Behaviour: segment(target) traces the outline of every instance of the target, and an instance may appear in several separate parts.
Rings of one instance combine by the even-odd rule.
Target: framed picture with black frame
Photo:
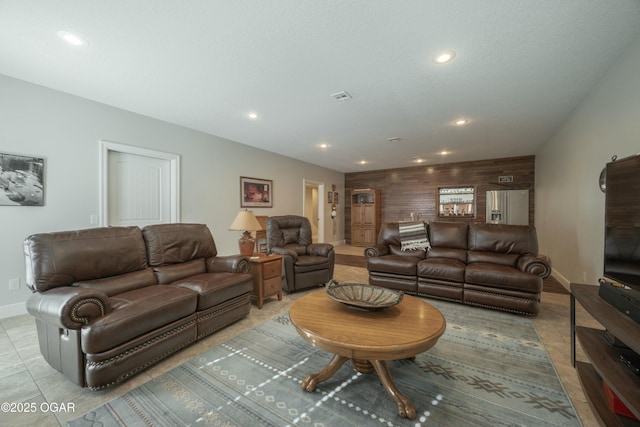
[[[44,169],[45,159],[41,157],[28,156],[5,153],[0,153],[0,206],[44,206]]]
[[[247,177],[240,177],[240,187],[241,207],[248,207],[273,208],[273,184],[272,180]]]

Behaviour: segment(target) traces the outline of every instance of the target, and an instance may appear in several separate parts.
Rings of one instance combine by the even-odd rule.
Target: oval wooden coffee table
[[[375,370],[387,393],[397,402],[399,416],[413,420],[416,414],[415,408],[406,396],[399,392],[392,379],[385,361],[410,358],[430,349],[444,332],[446,327],[446,322],[440,311],[421,299],[405,295],[400,304],[378,311],[364,311],[350,308],[329,298],[324,289],[307,294],[294,302],[290,310],[290,320],[300,335],[313,346],[335,354],[325,368],[318,373],[309,375],[302,383],[303,390],[312,392],[317,384],[330,378],[347,360],[351,360],[353,368],[366,374]]]

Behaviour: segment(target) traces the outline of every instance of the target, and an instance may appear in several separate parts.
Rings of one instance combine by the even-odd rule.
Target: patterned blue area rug
[[[441,310],[447,320],[447,330],[435,346],[415,359],[387,362],[392,376],[400,391],[416,406],[417,418],[411,421],[398,417],[396,403],[387,395],[375,373],[363,374],[356,372],[347,363],[330,379],[318,385],[313,394],[303,391],[300,384],[309,373],[318,373],[329,361],[332,355],[312,347],[299,337],[285,313],[248,331],[69,423],[73,426],[299,426],[386,426],[581,426],[580,422],[530,319],[483,309],[436,301],[428,301]]]

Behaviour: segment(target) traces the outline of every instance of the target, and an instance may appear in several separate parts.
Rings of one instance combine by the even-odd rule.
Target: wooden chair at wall
[[[255,251],[257,252],[266,253],[267,248],[266,237],[266,221],[269,216],[256,216],[256,218],[261,225],[262,229],[255,232],[255,236],[256,246]]]

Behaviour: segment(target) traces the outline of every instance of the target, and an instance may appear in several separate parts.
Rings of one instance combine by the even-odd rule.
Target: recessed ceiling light
[[[326,143],[322,143],[318,146],[323,149],[329,148],[329,144]]]
[[[446,51],[440,53],[434,57],[434,62],[441,64],[444,64],[450,62],[455,57],[455,53],[451,51]]]
[[[362,165],[367,164],[367,161],[365,160],[360,160],[362,161],[357,162]]]
[[[416,163],[421,163],[425,162],[425,159],[419,157],[415,157],[411,160]]]
[[[254,112],[251,112],[247,114],[248,118],[252,120],[256,120],[260,118],[260,115]]]
[[[470,122],[466,119],[459,119],[455,121],[454,124],[458,126],[462,126],[467,124]]]
[[[451,153],[445,150],[442,151],[438,154],[443,155],[447,155]]]
[[[83,37],[77,34],[66,31],[58,31],[57,33],[58,37],[70,44],[74,46],[84,46],[88,44],[87,40]]]

